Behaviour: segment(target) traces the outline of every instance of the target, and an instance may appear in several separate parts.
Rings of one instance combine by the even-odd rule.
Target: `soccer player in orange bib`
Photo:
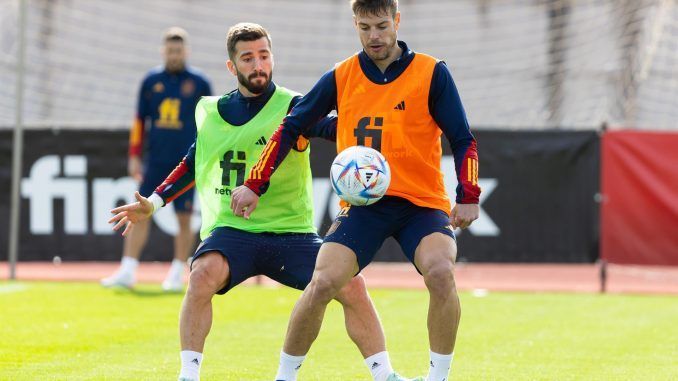
[[[454,266],[457,250],[453,228],[467,228],[479,215],[478,159],[475,140],[470,131],[458,92],[445,63],[430,56],[410,50],[404,42],[396,40],[400,17],[397,0],[351,0],[355,26],[364,49],[340,63],[324,75],[309,93],[296,105],[270,140],[245,184],[233,191],[231,206],[234,212],[247,218],[254,212],[259,198],[267,189],[272,174],[297,140],[314,123],[335,108],[338,112],[337,151],[356,145],[370,146],[380,151],[389,162],[392,176],[390,187],[384,198],[372,205],[344,208],[326,235],[318,256],[312,280],[297,303],[291,317],[281,358],[279,374],[291,374],[284,359],[292,357],[301,362],[318,334],[327,304],[347,282],[369,264],[385,239],[391,235],[398,241],[407,257],[423,276],[430,295],[428,318],[430,353],[429,381],[448,380],[460,315],[460,306],[454,279]],[[445,190],[440,164],[442,155],[441,134],[451,143],[457,175],[456,203],[453,209]],[[386,352],[373,355],[375,363],[389,363]]]

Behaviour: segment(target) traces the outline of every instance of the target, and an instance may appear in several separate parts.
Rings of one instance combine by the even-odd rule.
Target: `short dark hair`
[[[187,42],[188,37],[188,33],[182,27],[173,26],[166,30],[163,38],[164,42],[175,41],[184,43]]]
[[[272,43],[270,35],[265,28],[258,24],[254,23],[239,23],[229,28],[227,35],[227,49],[229,57],[232,61],[235,58],[237,41],[255,41],[265,37],[268,40],[269,48],[272,48]]]
[[[374,15],[378,16],[387,15],[395,16],[398,10],[398,0],[351,0],[351,7],[354,15]]]

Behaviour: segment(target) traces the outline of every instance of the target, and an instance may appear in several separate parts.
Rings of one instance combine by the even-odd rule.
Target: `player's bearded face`
[[[263,71],[255,71],[246,76],[243,72],[237,70],[237,77],[240,84],[246,88],[250,92],[254,94],[261,94],[266,90],[270,83],[272,76],[272,72],[267,73]]]
[[[237,58],[231,64],[232,71],[236,74],[239,84],[252,94],[257,95],[263,93],[268,87],[272,79],[273,69],[274,64],[269,41],[267,38],[263,37],[254,41],[238,41],[235,46],[237,54]]]
[[[358,14],[354,16],[355,24],[364,50],[368,56],[374,61],[379,61],[389,59],[395,54],[397,46],[397,32],[399,25],[400,17],[400,13],[396,13],[394,16],[389,13],[379,15],[369,14],[362,15]]]

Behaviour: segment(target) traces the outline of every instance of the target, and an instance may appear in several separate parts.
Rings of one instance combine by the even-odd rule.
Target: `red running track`
[[[600,275],[600,266],[592,264],[481,264],[459,263],[456,270],[456,281],[459,290],[485,289],[491,291],[558,292],[583,292],[590,293],[599,292],[601,288]],[[606,291],[612,293],[678,294],[678,267],[608,265]],[[119,263],[109,262],[69,262],[57,264],[49,262],[24,262],[17,265],[17,279],[21,281],[96,281],[111,274],[117,267]],[[422,278],[410,263],[372,263],[363,272],[369,288],[406,288],[421,289],[425,287]],[[169,263],[150,263],[142,262],[138,271],[138,281],[144,283],[161,283],[169,267]],[[5,280],[9,279],[9,267],[7,262],[0,262],[0,279]],[[266,277],[251,279],[246,283],[252,284],[257,283],[272,285],[277,284]]]

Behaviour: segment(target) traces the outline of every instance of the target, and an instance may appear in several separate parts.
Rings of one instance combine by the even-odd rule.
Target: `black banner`
[[[478,142],[480,185],[483,190],[481,197],[481,216],[470,228],[458,234],[458,257],[459,261],[482,262],[548,262],[561,263],[592,262],[598,258],[598,206],[595,199],[599,189],[599,137],[596,131],[539,131],[479,130],[473,132]],[[325,176],[336,152],[332,143],[321,141],[313,141],[312,165],[314,176]],[[444,154],[442,165],[448,192],[453,199],[456,182],[449,143],[443,140]],[[375,260],[388,261],[405,260],[395,239],[387,239]],[[325,218],[321,232],[328,228],[329,218]]]
[[[483,189],[480,219],[458,236],[459,259],[474,262],[592,262],[598,257],[598,210],[594,198],[599,188],[599,137],[594,131],[504,131],[482,130],[474,132],[478,141],[480,161],[480,184]],[[131,201],[137,185],[126,174],[127,131],[95,130],[30,130],[26,131],[21,202],[21,261],[50,260],[57,255],[64,260],[120,260],[123,239],[112,232],[106,221],[113,206]],[[314,178],[314,199],[317,225],[323,234],[338,209],[337,200],[327,180],[330,164],[336,153],[333,143],[315,140],[311,147]],[[0,260],[7,260],[12,131],[0,131]],[[171,232],[176,230],[176,222],[170,209],[164,208],[154,216],[154,223],[142,259],[168,261],[173,255]],[[400,261],[405,259],[396,242],[389,238],[378,254],[375,260]],[[444,142],[447,151],[442,163],[449,192],[455,189],[454,167],[448,144]],[[200,226],[197,211],[193,226]]]
[[[599,191],[600,166],[599,134],[595,131],[488,131],[475,131],[479,147],[481,179],[493,180],[494,189],[486,186],[484,190],[485,195],[481,208],[499,229],[499,235],[476,235],[465,231],[459,238],[459,251],[461,256],[473,262],[593,262],[598,258],[599,224],[599,211],[596,196]]]
[[[122,239],[118,233],[114,234],[107,222],[110,208],[133,200],[128,192],[135,192],[137,186],[126,174],[127,163],[128,133],[124,131],[90,130],[27,130],[24,137],[23,177],[21,187],[21,197],[20,261],[51,260],[55,256],[59,256],[64,260],[120,260],[122,253]],[[2,143],[0,154],[3,169],[0,173],[0,241],[4,244],[0,248],[0,260],[6,260],[8,234],[12,131],[1,131],[0,136]],[[154,224],[142,259],[169,261],[173,256],[172,240]]]

